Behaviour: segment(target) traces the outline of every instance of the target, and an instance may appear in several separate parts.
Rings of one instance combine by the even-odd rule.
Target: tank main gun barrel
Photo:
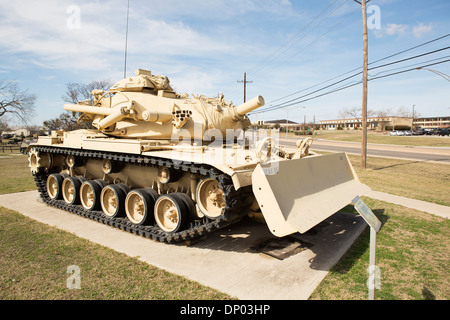
[[[75,112],[79,112],[89,114],[107,116],[98,122],[97,128],[102,130],[118,122],[126,117],[130,117],[131,114],[136,115],[136,110],[134,110],[134,101],[129,102],[112,108],[108,107],[100,107],[83,105],[75,104],[65,104],[64,107],[65,110]],[[157,112],[146,110],[144,109],[139,116],[140,120],[152,122],[164,122],[172,120],[172,112]]]
[[[102,115],[107,116],[98,123],[98,129],[102,130],[119,121],[125,117],[129,112],[130,108],[124,107],[117,108],[101,107],[87,106],[83,105],[65,104],[63,109],[74,112],[78,112],[97,115]]]
[[[241,116],[245,115],[245,114],[263,106],[264,106],[265,102],[263,97],[262,96],[258,96],[240,105],[235,107],[236,112]]]
[[[92,114],[103,115],[107,116],[114,112],[115,111],[111,108],[107,107],[97,107],[84,105],[72,104],[64,104],[64,109],[68,111],[86,113]]]

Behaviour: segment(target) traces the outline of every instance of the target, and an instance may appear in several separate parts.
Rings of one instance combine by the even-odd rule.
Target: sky
[[[215,97],[220,93],[237,105],[243,102],[243,77],[245,71],[247,78],[247,100],[259,95],[264,97],[266,106],[250,114],[251,121],[262,120],[287,119],[298,122],[336,119],[344,108],[360,107],[362,99],[361,69],[363,62],[362,6],[352,0],[169,0],[159,1],[130,0],[128,28],[126,75],[131,76],[137,68],[151,70],[153,74],[166,75],[177,92]],[[95,1],[91,0],[24,0],[18,1],[0,0],[0,80],[16,82],[20,88],[37,95],[31,124],[42,125],[42,121],[58,117],[63,111],[63,97],[68,82],[88,83],[94,80],[118,81],[124,78],[125,49],[128,0]],[[450,115],[450,82],[437,73],[450,74],[450,62],[441,63],[450,58],[450,36],[442,37],[450,33],[450,0],[373,0],[368,3],[368,51],[369,79],[409,69],[414,70],[368,81],[368,109],[373,111],[382,110],[395,114],[399,108],[411,110],[424,117]],[[321,96],[316,96],[351,83],[351,87]],[[354,77],[326,89],[320,89],[356,73]],[[439,63],[419,70],[413,68]],[[413,58],[436,50],[440,51]],[[395,62],[385,67],[374,67]]]

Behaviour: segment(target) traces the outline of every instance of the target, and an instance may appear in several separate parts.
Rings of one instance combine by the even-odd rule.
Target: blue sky
[[[332,83],[328,82],[305,91],[305,89],[362,66],[362,17],[360,5],[351,0],[183,0],[146,1],[130,0],[127,75],[132,75],[137,68],[149,69],[155,74],[167,75],[177,92],[215,96],[220,92],[236,104],[243,103],[243,84],[238,82],[247,72],[247,100],[259,94],[264,97],[267,106],[278,104]],[[38,96],[33,124],[41,125],[44,120],[57,117],[63,110],[63,95],[69,82],[87,83],[94,79],[118,81],[123,78],[127,0],[97,1],[58,0],[22,1],[0,0],[0,79],[13,81]],[[393,0],[372,0],[367,4],[376,6],[376,10],[367,14],[372,24],[369,30],[369,63],[450,33],[450,0],[413,1]],[[387,110],[394,114],[398,108],[414,109],[422,116],[446,116],[450,114],[450,82],[427,70],[416,70],[369,82],[368,110]],[[274,111],[250,115],[251,120],[267,120],[285,118],[296,121],[326,120],[336,118],[342,109],[361,106],[362,86],[359,84],[347,89]],[[450,50],[443,51],[368,72],[370,78],[406,69],[449,59]],[[450,36],[383,61],[375,65],[395,61],[450,46]],[[450,75],[450,62],[428,67]],[[361,80],[360,75],[346,82]]]

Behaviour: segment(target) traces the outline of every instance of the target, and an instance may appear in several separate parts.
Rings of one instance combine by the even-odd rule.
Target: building
[[[367,126],[368,130],[380,131],[391,130],[395,130],[396,127],[404,128],[405,127],[411,127],[412,122],[412,118],[408,117],[403,117],[388,116],[384,117],[367,117]],[[362,129],[362,118],[354,118],[352,119],[344,119],[328,120],[320,121],[320,130],[349,130]]]
[[[298,131],[303,129],[304,124],[300,124],[291,120],[281,119],[282,120],[277,120],[263,121],[259,120],[259,121],[252,122],[252,125],[262,126],[273,127],[277,125],[285,131],[285,129],[287,126],[289,131]]]
[[[429,129],[436,128],[443,128],[450,127],[450,116],[445,116],[447,117],[427,117],[415,118],[413,123],[415,128]]]
[[[25,128],[19,128],[17,129],[8,131],[4,131],[2,134],[8,135],[23,136],[25,137],[30,136],[31,133],[30,130],[29,130]]]

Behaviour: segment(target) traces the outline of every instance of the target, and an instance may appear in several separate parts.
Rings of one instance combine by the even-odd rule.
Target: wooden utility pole
[[[244,104],[246,101],[246,85],[247,83],[251,83],[254,81],[247,81],[246,78],[246,73],[244,73],[244,79],[243,81],[241,80],[236,81],[239,83],[244,83]]]
[[[361,149],[361,161],[360,165],[362,169],[366,169],[367,147],[367,77],[368,55],[368,46],[367,23],[367,17],[366,2],[371,1],[361,0],[361,2],[354,0],[356,2],[361,4],[362,8],[363,30],[363,83],[362,106],[362,129],[363,131]]]

